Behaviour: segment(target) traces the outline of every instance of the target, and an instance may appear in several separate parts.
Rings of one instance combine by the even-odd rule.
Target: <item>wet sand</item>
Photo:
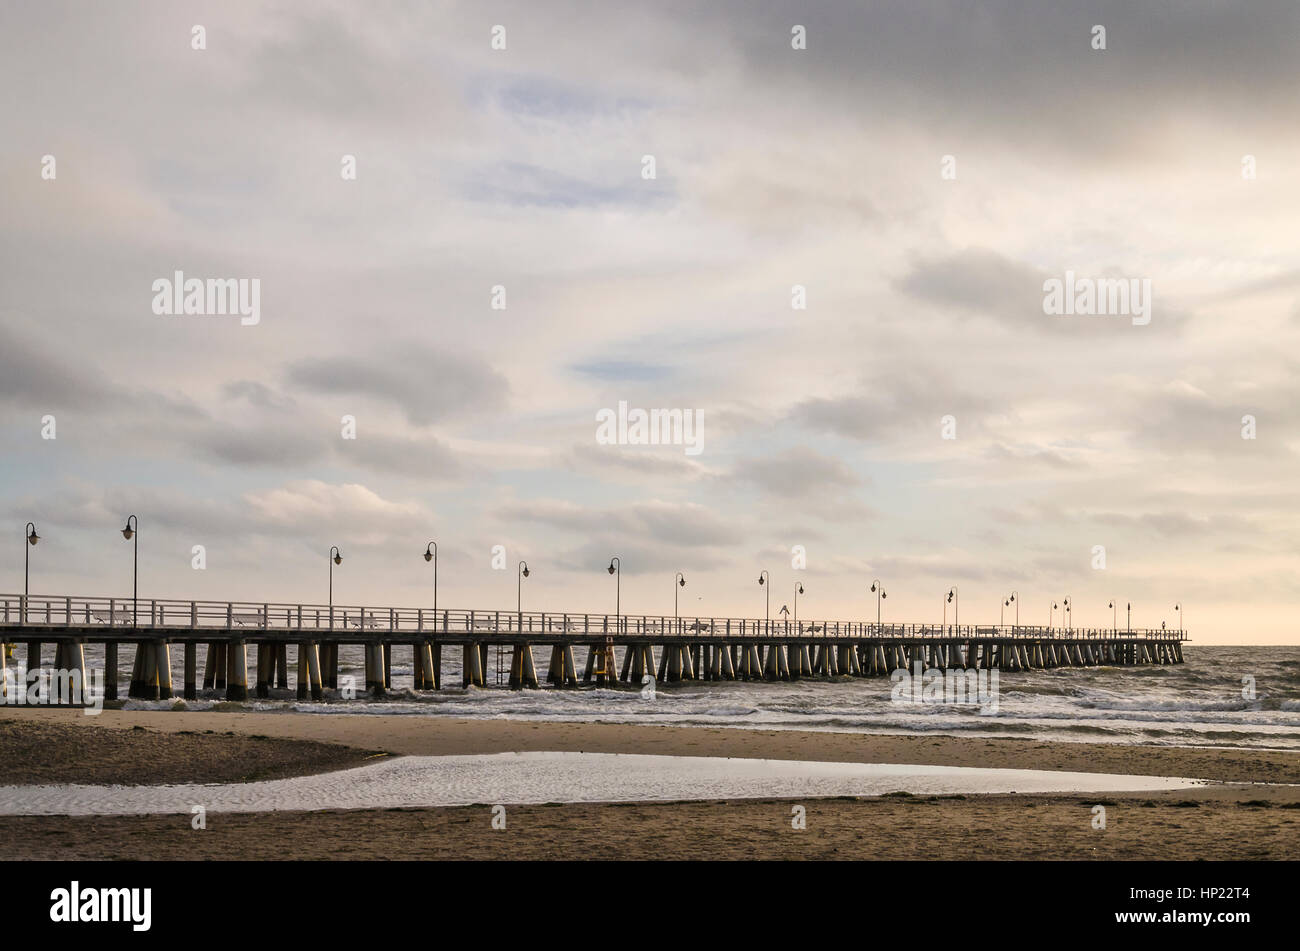
[[[287,739],[208,728],[161,731],[139,725],[109,726],[87,729],[80,724],[3,717],[0,713],[0,784],[9,785],[72,783],[95,785],[149,785],[183,783],[241,783],[320,773],[357,766],[373,758],[374,753],[333,743]]]
[[[91,718],[72,710],[26,709],[0,711],[0,717],[94,729],[142,727],[164,733],[208,731],[335,744],[402,755],[440,755],[527,751],[621,752],[632,753],[1039,769],[1191,777],[1233,782],[1300,783],[1300,752],[1141,746],[1094,743],[1049,743],[1035,740],[932,735],[883,735],[593,723],[458,719],[447,717],[369,714],[301,714],[236,712],[110,711]],[[151,778],[152,764],[141,761],[141,782],[176,781]],[[64,781],[76,781],[76,764],[70,762]]]
[[[430,755],[539,750],[648,753],[1070,770],[1205,778],[1233,783],[1166,793],[915,797],[669,803],[508,805],[506,830],[493,830],[489,805],[450,808],[208,815],[208,829],[192,831],[188,816],[98,817],[0,817],[0,859],[136,858],[237,859],[548,859],[562,858],[735,859],[1288,859],[1300,853],[1300,788],[1236,783],[1300,783],[1300,753],[1043,743],[1027,740],[934,736],[895,736],[368,715],[322,715],[224,712],[112,711],[90,718],[69,710],[3,711],[0,751],[27,750],[18,761],[5,754],[5,782],[107,782],[103,777],[129,775],[139,782],[211,782],[255,778],[278,756],[279,776],[352,766],[374,752]],[[43,735],[49,740],[43,766],[32,762],[34,744]],[[793,806],[806,809],[807,830],[791,828]],[[1106,829],[1094,829],[1093,806],[1106,807]],[[63,740],[36,731],[59,725]],[[86,771],[87,744],[94,747],[92,772]],[[183,744],[212,744],[201,751]]]

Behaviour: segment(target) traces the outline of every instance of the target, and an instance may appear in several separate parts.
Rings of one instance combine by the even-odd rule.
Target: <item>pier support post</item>
[[[781,665],[780,661],[783,650],[782,644],[773,644],[768,647],[763,666],[763,680],[774,681],[781,679],[780,672]]]
[[[793,681],[801,678],[806,672],[803,662],[804,654],[804,645],[800,643],[792,643],[786,646],[786,655],[789,672],[789,679]]]
[[[423,670],[423,690],[440,690],[440,675],[434,663],[434,654],[432,644],[428,641],[424,641],[421,645],[420,653]]]
[[[315,642],[310,642],[305,645],[307,658],[307,669],[311,699],[316,702],[323,701],[323,687],[318,646]]]
[[[309,670],[306,655],[306,642],[299,642],[297,646],[296,685],[296,700],[303,701],[308,699],[310,695]],[[369,663],[367,657],[367,673],[369,669]]]
[[[527,687],[538,688],[538,683],[530,644],[524,643],[514,645],[512,653],[511,669],[509,679],[509,688],[518,690]]]
[[[465,645],[463,651],[463,687],[476,686],[480,687],[484,686],[484,678],[482,656],[478,644],[471,643]]]
[[[246,643],[240,639],[224,645],[228,655],[226,675],[226,697],[228,701],[242,702],[248,700]]]
[[[197,698],[197,644],[193,641],[187,641],[184,646],[184,678],[183,697],[187,700],[193,700]]]
[[[664,668],[662,679],[673,683],[678,682],[682,679],[681,658],[681,644],[673,643],[664,646],[663,653],[663,664]]]
[[[137,644],[134,652],[132,670],[128,686],[128,698],[142,698],[144,691],[143,679],[144,675],[141,645]]]
[[[386,645],[379,643],[367,646],[372,658],[372,679],[370,687],[371,695],[375,697],[385,697],[391,678],[390,656]]]
[[[655,674],[655,660],[652,646],[647,641],[629,646],[624,661],[624,668],[628,670],[627,683],[639,687],[648,676],[653,678]]]
[[[173,689],[170,656],[170,645],[165,639],[156,644],[156,660],[155,664],[158,676],[158,698],[164,700],[173,699]]]
[[[265,643],[258,643],[257,648],[257,674],[255,688],[255,695],[259,698],[268,698],[270,694],[270,683],[273,675],[274,665],[273,656],[271,652],[272,646]]]
[[[146,699],[156,700],[161,699],[161,679],[159,667],[159,657],[155,644],[143,642],[137,646],[143,657],[143,683],[142,696]]]
[[[736,680],[736,672],[732,647],[729,645],[723,645],[719,647],[718,654],[719,675],[723,679],[730,681]]]
[[[117,644],[113,642],[106,642],[104,648],[105,680],[105,700],[118,700],[118,659]]]

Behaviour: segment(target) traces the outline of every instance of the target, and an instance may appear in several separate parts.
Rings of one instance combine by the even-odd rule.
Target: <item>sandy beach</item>
[[[179,816],[71,817],[0,817],[0,858],[393,859],[713,858],[718,859],[1285,859],[1300,851],[1300,787],[1262,784],[1300,783],[1300,756],[1296,753],[1063,743],[940,736],[906,736],[363,715],[311,715],[226,712],[107,711],[97,718],[56,710],[6,711],[0,721],[0,749],[7,784],[234,782],[307,774],[359,765],[378,755],[440,755],[521,751],[574,751],[1043,769],[1194,777],[1223,783],[1188,790],[1102,795],[990,795],[853,797],[806,802],[807,830],[791,828],[792,802],[772,799],[659,803],[597,803],[509,806],[506,830],[493,829],[488,806],[213,815],[201,834]],[[1107,829],[1092,828],[1092,807],[1106,805]]]

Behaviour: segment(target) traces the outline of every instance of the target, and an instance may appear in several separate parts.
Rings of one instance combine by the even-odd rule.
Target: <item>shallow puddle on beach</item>
[[[1146,791],[1185,788],[1206,783],[1194,779],[1034,770],[567,752],[531,752],[478,755],[404,757],[326,774],[243,784],[149,786],[99,786],[65,785],[0,787],[0,815],[111,815],[189,813],[196,804],[215,812],[245,812],[567,802],[641,801],[870,796],[902,791],[914,794],[1090,792]]]

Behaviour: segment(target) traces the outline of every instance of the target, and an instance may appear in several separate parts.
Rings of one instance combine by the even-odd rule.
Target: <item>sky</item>
[[[937,622],[955,584],[963,623],[1012,622],[1046,624],[1053,604],[1071,598],[1075,626],[1110,627],[1112,598],[1131,607],[1134,627],[1185,624],[1197,643],[1296,643],[1300,322],[1300,10],[1294,2],[844,2],[8,3],[0,6],[0,521],[13,531],[0,553],[0,590],[23,590],[22,526],[33,520],[43,540],[29,554],[33,594],[130,596],[132,552],[118,530],[137,514],[141,597],[324,603],[331,545],[344,553],[332,579],[338,604],[429,606],[433,568],[419,556],[439,543],[439,606],[493,610],[515,606],[518,561],[528,561],[524,609],[603,613],[615,610],[614,554],[624,613],[686,615],[760,617],[798,599],[801,618],[874,619],[873,579],[883,581],[885,620]],[[1150,281],[1150,318],[1046,314],[1043,283],[1067,276]],[[258,280],[260,317],[155,314],[153,283],[180,271],[190,278]],[[610,444],[597,438],[597,415],[620,406],[689,411],[701,426],[699,446]]]

